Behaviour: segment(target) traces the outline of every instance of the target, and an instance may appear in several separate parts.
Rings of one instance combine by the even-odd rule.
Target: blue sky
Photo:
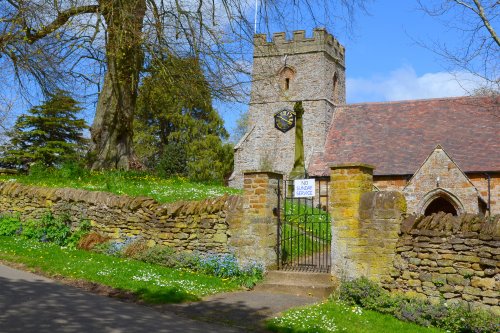
[[[460,43],[459,36],[444,25],[438,18],[430,17],[417,8],[417,1],[376,0],[367,6],[368,14],[357,13],[352,33],[348,34],[345,30],[333,31],[329,30],[346,47],[347,95],[348,103],[370,102],[441,97],[458,96],[468,94],[464,87],[471,91],[477,84],[477,80],[465,73],[448,74],[448,64],[432,51],[418,44],[421,43],[430,43],[434,40],[446,40],[450,43]],[[226,128],[233,130],[238,115],[247,109],[246,105],[231,104],[218,106],[220,111],[226,122]],[[311,22],[293,23],[291,30],[305,29],[310,37],[313,26]]]

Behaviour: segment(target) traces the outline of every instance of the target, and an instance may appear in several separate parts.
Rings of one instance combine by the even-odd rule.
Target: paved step
[[[290,271],[269,271],[266,276],[263,282],[254,288],[257,291],[290,294],[301,296],[311,296],[319,298],[327,298],[335,289],[335,285],[331,275],[327,273],[296,272]]]

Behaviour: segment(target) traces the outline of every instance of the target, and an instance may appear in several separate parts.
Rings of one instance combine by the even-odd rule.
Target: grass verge
[[[203,296],[238,289],[239,285],[236,281],[229,279],[223,279],[183,270],[169,268],[150,264],[134,260],[118,258],[82,250],[63,248],[52,243],[41,243],[37,241],[20,239],[16,237],[0,236],[0,259],[10,262],[21,263],[30,268],[39,270],[50,276],[61,276],[73,279],[81,279],[134,293],[139,299],[151,304],[166,303],[173,303],[198,300]]]
[[[329,214],[321,209],[310,206],[307,200],[295,199],[284,199],[281,233],[281,259],[284,264],[291,263],[299,258],[309,256],[317,252],[323,251],[330,241],[331,237],[331,224]]]
[[[272,319],[267,322],[267,327],[274,332],[298,333],[315,332],[321,333],[330,332],[381,333],[393,332],[404,333],[431,333],[446,332],[435,328],[428,328],[401,321],[389,315],[382,314],[355,306],[349,306],[340,302],[328,301],[320,304],[294,309],[284,312],[282,316]]]
[[[200,183],[194,182],[181,178],[164,179],[145,172],[127,171],[111,171],[99,172],[84,170],[80,170],[76,173],[72,173],[65,169],[60,170],[54,169],[49,169],[41,171],[37,171],[27,175],[0,175],[0,181],[16,181],[23,184],[46,187],[65,188],[63,187],[88,190],[109,192],[120,195],[125,194],[131,196],[144,196],[151,197],[161,203],[173,202],[183,200],[200,200],[217,197],[227,194],[236,194],[241,193],[241,191],[216,184]]]

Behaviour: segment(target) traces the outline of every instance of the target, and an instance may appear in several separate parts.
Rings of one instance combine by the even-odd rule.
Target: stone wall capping
[[[462,238],[467,238],[478,239],[480,235],[485,237],[490,236],[500,236],[500,214],[487,219],[477,214],[464,214],[457,216],[453,216],[450,214],[438,213],[430,216],[421,216],[409,215],[402,223],[401,232],[409,234],[433,235],[437,236],[441,235],[450,236],[461,232]]]
[[[244,169],[243,174],[270,174],[279,176],[283,176],[284,174],[278,171],[274,170],[269,170],[251,169],[249,170],[245,170]]]

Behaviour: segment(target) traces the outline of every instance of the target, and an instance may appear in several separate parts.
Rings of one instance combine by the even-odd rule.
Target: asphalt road
[[[148,333],[159,332],[205,333],[210,332],[231,333],[244,331],[244,330],[211,323],[193,320],[167,312],[160,312],[148,307],[131,303],[126,303],[115,299],[94,294],[69,286],[26,272],[0,265],[0,333],[21,332],[25,333],[89,332],[144,332]]]

